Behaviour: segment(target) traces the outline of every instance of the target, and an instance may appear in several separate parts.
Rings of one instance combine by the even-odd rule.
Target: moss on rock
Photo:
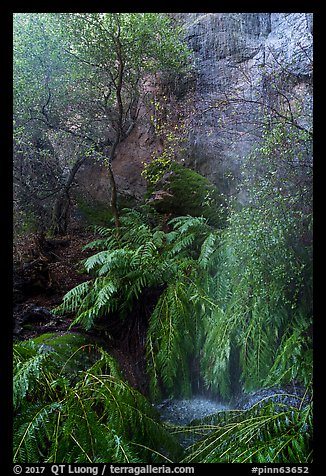
[[[97,350],[96,344],[92,343],[89,339],[79,334],[66,332],[62,333],[46,333],[32,339],[31,340],[46,350],[53,353],[53,358],[58,360],[58,363],[63,365],[63,373],[68,377],[73,377],[81,371],[87,370],[99,357],[99,353]]]
[[[225,219],[225,207],[223,199],[216,186],[211,183],[208,179],[195,171],[176,162],[172,162],[160,172],[156,169],[161,165],[154,160],[147,167],[146,175],[149,177],[157,177],[157,180],[153,181],[148,180],[147,197],[148,201],[159,213],[168,214],[175,216],[189,215],[194,216],[203,216],[209,220],[210,224],[217,226],[221,226]]]
[[[91,225],[98,225],[102,226],[107,225],[110,221],[112,217],[112,213],[109,205],[105,203],[99,202],[95,200],[86,199],[80,195],[77,200],[77,213],[79,218],[83,220],[86,224]]]

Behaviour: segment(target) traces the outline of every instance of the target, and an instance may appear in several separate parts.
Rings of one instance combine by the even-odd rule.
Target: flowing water
[[[188,400],[175,400],[169,399],[160,403],[157,407],[163,421],[178,425],[188,425],[194,420],[200,419],[231,408],[229,406],[220,402],[208,399],[199,396]]]
[[[197,426],[204,417],[207,424],[212,423],[216,426],[218,419],[218,413],[229,410],[247,410],[256,405],[262,405],[271,399],[275,404],[280,403],[280,406],[275,406],[275,412],[280,411],[284,411],[284,407],[297,407],[303,403],[308,403],[308,397],[305,393],[304,389],[297,386],[294,388],[279,388],[261,389],[257,391],[234,399],[232,404],[228,404],[199,395],[189,399],[166,399],[156,406],[162,421],[175,426],[181,427],[194,424]],[[207,427],[203,432],[197,431],[190,431],[190,426],[186,429],[179,428],[176,435],[181,445],[186,448],[193,444],[210,431]],[[212,418],[206,418],[212,416]]]

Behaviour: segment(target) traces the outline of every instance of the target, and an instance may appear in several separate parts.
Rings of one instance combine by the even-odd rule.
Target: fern
[[[201,232],[205,226],[209,226],[207,224],[207,219],[203,217],[194,217],[190,215],[186,215],[188,216],[181,216],[174,218],[169,221],[169,224],[173,225],[173,228],[182,234],[189,232],[189,230],[196,230]]]
[[[120,270],[126,269],[128,265],[129,260],[133,254],[131,251],[124,249],[119,249],[111,251],[102,251],[92,256],[85,261],[85,267],[87,272],[95,271],[97,275],[104,275],[112,270],[117,268]]]
[[[274,402],[258,402],[255,406],[246,411],[230,411],[216,415],[216,422],[211,421],[215,419],[210,416],[210,421],[194,427],[193,432],[207,432],[202,438],[187,449],[183,463],[218,463],[222,462],[227,463],[306,463],[311,462],[312,426],[312,404],[308,403],[303,407],[293,407],[278,403],[277,408]]]
[[[14,348],[14,367],[13,390],[13,407],[17,410],[28,394],[30,399],[41,397],[43,393],[43,388],[44,384],[48,388],[49,394],[52,398],[56,395],[51,385],[54,379],[53,374],[56,369],[53,360],[54,351],[49,352],[45,351],[39,346],[32,342],[16,344]]]
[[[63,314],[69,312],[75,313],[75,318],[72,325],[80,324],[86,329],[90,329],[96,320],[113,312],[117,312],[124,318],[146,288],[161,286],[174,281],[177,276],[185,275],[195,269],[193,258],[194,244],[198,230],[201,230],[201,242],[211,230],[203,217],[181,217],[170,221],[175,230],[168,234],[156,228],[151,228],[149,224],[144,222],[143,214],[137,210],[129,211],[121,217],[123,231],[119,243],[112,241],[113,248],[104,249],[84,260],[84,266],[87,272],[91,274],[93,278],[81,284],[66,294],[62,304],[56,309],[57,313]],[[102,228],[97,230],[111,239],[111,232]],[[93,242],[92,247],[98,244],[102,249],[105,241]]]
[[[24,414],[16,416],[14,426],[14,449],[13,462],[36,462],[46,459],[46,450],[52,439],[53,429],[56,414],[60,411],[62,405],[58,402],[46,403],[48,404],[35,403],[28,406],[24,405]]]
[[[299,295],[303,286],[301,265],[287,241],[288,217],[271,224],[265,220],[274,218],[274,212],[257,211],[248,207],[230,214],[227,228],[215,231],[203,217],[184,216],[170,220],[171,231],[167,232],[152,226],[142,211],[128,211],[121,217],[122,231],[119,242],[114,242],[112,248],[103,249],[86,260],[85,265],[92,278],[68,293],[57,312],[75,312],[74,324],[78,323],[89,330],[100,317],[110,317],[113,313],[126,320],[135,305],[141,301],[143,292],[150,288],[165,288],[150,318],[147,333],[147,350],[148,370],[151,380],[151,395],[157,399],[160,395],[190,395],[192,386],[190,369],[192,365],[200,366],[203,383],[212,393],[228,398],[236,387],[249,391],[268,384],[282,360],[282,375],[278,381],[284,382],[298,373],[298,361],[292,364],[289,359],[282,358],[292,341],[284,342],[296,327],[295,315],[301,305]],[[307,338],[301,336],[307,345],[306,359],[309,359]],[[102,230],[108,240],[111,234]]]
[[[210,234],[203,243],[199,263],[207,272],[197,290],[197,300],[203,302],[206,309],[204,324],[207,330],[201,366],[205,384],[212,391],[226,397],[232,393],[232,379],[231,356],[236,356],[238,360],[237,365],[241,373],[241,385],[246,392],[271,383],[274,377],[283,384],[300,375],[299,368],[303,368],[303,361],[287,358],[289,351],[295,340],[287,341],[293,330],[297,336],[298,323],[295,315],[302,311],[302,321],[309,325],[310,317],[303,309],[307,304],[297,299],[303,286],[302,277],[302,268],[288,242],[288,216],[269,224],[266,214],[248,207],[238,212],[233,212],[229,219],[229,226],[214,239]],[[306,336],[302,335],[302,348],[306,348],[305,361],[309,363],[309,348],[311,348]],[[306,375],[311,375],[311,365],[307,364]],[[276,377],[276,370],[282,372]]]
[[[311,337],[307,337],[307,332],[312,323],[308,321],[299,315],[296,326],[294,329],[285,333],[278,348],[275,360],[264,382],[264,386],[279,385],[285,384],[291,381],[301,381],[307,388],[311,382],[313,366]]]
[[[148,359],[149,365],[148,370],[151,376],[152,392],[153,399],[157,397],[160,393],[159,384],[159,380],[162,380],[164,389],[172,396],[184,395],[188,396],[191,395],[190,365],[197,351],[196,345],[200,340],[200,331],[198,333],[197,316],[194,311],[194,307],[189,301],[189,286],[179,281],[167,288],[160,298],[158,303],[154,311],[151,316],[148,332]]]
[[[179,217],[171,221],[172,230],[166,233],[144,221],[141,212],[127,213],[122,219],[122,233],[118,241],[112,240],[107,248],[99,243],[100,251],[86,260],[85,265],[92,278],[67,293],[56,312],[75,314],[75,321],[89,330],[100,317],[109,317],[114,314],[125,320],[135,304],[141,301],[143,292],[148,288],[159,287],[163,290],[148,320],[146,356],[151,400],[158,400],[164,396],[191,396],[193,384],[191,369],[198,367],[205,386],[212,394],[230,398],[234,388],[234,375],[239,378],[242,389],[248,391],[277,382],[284,385],[294,378],[308,385],[311,375],[311,340],[308,333],[311,322],[299,296],[303,286],[302,267],[291,249],[285,247],[286,234],[277,229],[268,234],[265,229],[248,230],[252,215],[246,210],[231,217],[228,228],[220,232],[212,229],[202,217]],[[15,456],[17,462],[45,461],[54,462],[168,462],[181,460],[181,451],[169,428],[162,425],[152,405],[138,392],[126,384],[112,358],[100,349],[100,359],[87,370],[68,381],[48,356],[32,344],[20,345],[15,348],[15,406],[17,414],[16,425]],[[310,459],[311,405],[278,410],[269,403],[241,412],[219,415],[217,425],[203,423],[186,431],[202,435],[202,439],[189,448],[184,462],[284,462],[305,461]],[[45,419],[44,433],[39,429]],[[105,238],[110,241],[110,231]]]
[[[55,399],[51,390],[47,384],[45,375],[31,369],[27,377],[31,382],[38,379],[43,386],[42,395],[36,395],[33,403],[22,395],[16,406],[14,449],[14,461],[18,463],[30,462],[75,463],[112,462],[124,463],[137,462],[170,462],[179,457],[181,449],[176,440],[160,422],[158,415],[151,404],[139,392],[128,385],[123,379],[114,359],[102,349],[99,349],[100,357],[88,370],[79,374],[79,378],[75,383],[63,381],[60,375],[66,363],[60,369],[60,364],[56,362],[56,370],[53,374],[53,381],[57,390]],[[24,343],[17,346],[17,352],[29,351],[36,344]],[[59,386],[64,384],[64,391],[58,391]],[[17,366],[15,372],[20,372]]]
[[[186,252],[186,255],[193,254],[194,250],[197,253],[203,241],[211,230],[211,227],[207,224],[207,220],[202,217],[183,216],[175,218],[169,221],[169,225],[172,225],[173,229],[174,230],[167,235],[167,240],[170,244],[168,255],[170,258],[181,254],[181,252]]]
[[[199,264],[202,268],[206,269],[208,266],[212,261],[212,256],[216,251],[216,247],[218,235],[216,232],[211,232],[205,239],[201,247],[200,254],[198,260]]]
[[[76,311],[87,295],[91,287],[91,281],[89,280],[78,285],[69,291],[64,297],[62,304],[53,311],[58,314],[64,314],[68,312],[72,312]]]
[[[210,317],[207,316],[205,320],[206,328],[206,332],[201,361],[201,368],[206,388],[215,390],[222,398],[230,398],[230,361],[231,341],[232,331],[231,322],[227,320],[225,313],[221,309],[216,309],[214,314],[213,312]]]

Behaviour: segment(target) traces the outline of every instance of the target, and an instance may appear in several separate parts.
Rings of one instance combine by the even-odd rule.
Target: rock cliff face
[[[170,14],[184,25],[187,42],[193,51],[194,67],[191,93],[195,112],[189,131],[190,142],[188,164],[215,183],[227,194],[230,190],[230,176],[237,177],[241,159],[259,139],[263,107],[261,103],[275,100],[275,92],[271,91],[271,83],[281,80],[276,76],[286,72],[291,78],[291,92],[288,97],[291,101],[293,91],[305,99],[307,108],[311,107],[312,57],[313,34],[312,29],[312,14],[306,13],[178,13]],[[158,145],[151,135],[149,125],[144,117],[143,122],[134,129],[128,141],[121,145],[118,156],[114,165],[119,190],[127,194],[141,197],[145,189],[145,184],[141,175],[142,161],[151,160]],[[176,92],[181,91],[179,101],[183,101],[190,87],[189,78],[180,79]],[[94,193],[96,185],[105,182],[105,170],[101,170],[99,178],[95,178]]]
[[[278,72],[286,71],[291,78],[292,91],[288,91],[288,98],[293,97],[293,89],[311,99],[312,57],[312,14],[300,13],[203,13],[194,14],[179,14],[179,18],[185,25],[188,43],[194,51],[196,71],[196,110],[199,112],[193,123],[193,129],[190,136],[191,164],[199,171],[227,191],[229,182],[229,175],[237,176],[241,159],[249,151],[259,136],[262,116],[262,102],[266,103],[269,88]]]

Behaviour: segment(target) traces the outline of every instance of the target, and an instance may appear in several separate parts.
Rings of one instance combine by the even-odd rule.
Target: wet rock
[[[55,318],[54,314],[46,308],[42,306],[38,306],[33,304],[30,304],[26,306],[24,311],[21,316],[21,324],[26,325],[24,324],[37,323],[42,323],[46,322],[50,319],[51,319]]]
[[[279,406],[275,405],[275,411],[284,410],[284,406],[298,408],[309,401],[309,396],[303,386],[296,384],[298,385],[293,385],[282,388],[275,387],[266,389],[262,389],[243,396],[239,398],[235,405],[236,409],[247,410],[253,407],[254,405],[261,406],[268,402],[272,402],[276,404],[280,404]]]
[[[13,325],[14,329],[13,332],[16,337],[20,336],[25,330],[32,329],[36,329],[41,326],[47,328],[53,326],[57,326],[60,322],[60,318],[54,315],[50,310],[45,307],[36,305],[32,303],[28,303],[26,304],[19,304],[15,306],[13,314]]]
[[[233,409],[238,410],[248,410],[255,405],[262,406],[268,402],[272,402],[276,404],[275,411],[284,410],[284,406],[297,408],[309,402],[310,396],[302,385],[294,382],[291,384],[282,388],[278,387],[263,389],[247,394],[242,395],[232,402],[228,403],[210,399],[200,396],[189,399],[182,399],[178,400],[170,399],[166,399],[156,406],[162,420],[169,423],[183,426],[188,425],[196,420],[200,420],[211,415],[215,415],[221,412]]]
[[[263,121],[257,108],[249,106],[245,99],[252,98],[266,101],[270,95],[263,87],[264,81],[273,82],[271,76],[286,67],[296,83],[302,85],[311,81],[312,71],[312,55],[313,37],[311,31],[312,14],[302,13],[190,13],[178,14],[185,27],[187,40],[194,53],[197,78],[196,83],[196,105],[197,117],[192,122],[192,131],[190,135],[190,153],[193,167],[202,174],[227,193],[229,186],[223,177],[231,173],[234,177],[238,177],[241,158],[246,155],[257,141],[257,137],[249,132],[251,128]],[[233,103],[223,109],[222,105],[210,110],[209,106],[233,95],[244,100],[237,103]],[[236,110],[239,115],[239,122],[232,120]],[[307,91],[305,95],[312,97],[312,93]]]

